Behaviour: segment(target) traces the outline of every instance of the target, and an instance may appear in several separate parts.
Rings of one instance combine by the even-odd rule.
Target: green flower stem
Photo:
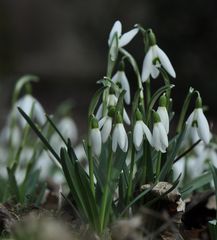
[[[107,202],[109,193],[110,179],[111,178],[112,166],[113,160],[112,162],[113,157],[113,153],[111,149],[111,152],[109,156],[108,163],[108,169],[106,179],[106,183],[103,194],[102,200],[102,204],[100,210],[100,232],[102,233],[104,229],[106,213]]]
[[[129,183],[128,187],[127,196],[126,203],[129,204],[129,202],[131,199],[132,194],[133,178],[133,173],[135,161],[135,148],[133,144],[132,146],[131,159],[130,168]]]
[[[149,79],[145,82],[146,86],[146,106],[148,106],[151,98],[151,90],[150,79]]]
[[[143,169],[142,174],[140,185],[147,183],[148,182],[152,182],[154,174],[153,173],[153,165],[151,156],[150,152],[150,148],[149,144],[147,140],[145,140],[143,144],[143,158],[141,164],[142,164],[141,167]]]
[[[170,85],[170,80],[167,73],[163,70],[161,71],[164,81],[165,85],[168,86]],[[167,98],[169,100],[171,95],[171,88],[168,88],[166,92]],[[167,110],[169,106],[169,102],[168,100],[167,102]]]
[[[158,156],[156,166],[156,177],[158,178],[159,175],[161,171],[161,165],[162,155],[160,151],[158,154]]]
[[[94,177],[94,166],[92,152],[91,147],[88,143],[88,154],[89,170],[90,186],[92,192],[94,197],[95,197],[95,192]]]

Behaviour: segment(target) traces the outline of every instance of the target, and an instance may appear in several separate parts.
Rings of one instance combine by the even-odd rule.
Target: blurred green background
[[[58,104],[65,99],[72,99],[74,103],[74,117],[80,127],[84,129],[86,124],[85,119],[88,104],[91,97],[96,88],[95,82],[105,74],[107,55],[107,38],[114,21],[118,19],[122,22],[124,32],[130,29],[136,23],[141,23],[145,28],[151,27],[156,33],[159,45],[169,56],[177,73],[177,77],[174,81],[176,88],[173,92],[177,111],[180,107],[189,86],[193,86],[201,92],[205,104],[209,106],[208,116],[211,122],[215,121],[217,117],[216,107],[217,93],[217,72],[216,68],[217,62],[216,58],[217,54],[217,1],[203,0],[180,1],[168,0],[157,1],[149,0],[136,0],[132,1],[124,0],[42,0],[0,0],[0,107],[1,111],[0,118],[1,123],[5,120],[10,102],[11,93],[15,80],[24,74],[29,73],[38,75],[41,79],[40,83],[34,85],[34,94],[42,103],[48,112],[52,113]],[[135,40],[127,47],[130,52],[135,54],[136,59],[142,64],[144,55],[141,37],[137,36]],[[154,80],[154,85],[163,84],[157,80]],[[132,74],[129,69],[128,75],[130,79]]]

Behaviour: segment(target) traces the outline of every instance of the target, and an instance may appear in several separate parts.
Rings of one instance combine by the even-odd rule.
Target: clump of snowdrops
[[[164,195],[176,188],[180,180],[181,172],[179,172],[178,177],[174,180],[173,171],[173,165],[192,151],[199,143],[206,146],[210,143],[211,135],[208,122],[204,114],[202,99],[199,92],[190,87],[179,113],[173,113],[173,103],[171,78],[175,84],[176,73],[166,53],[162,50],[152,29],[145,29],[137,24],[133,29],[123,34],[121,21],[116,21],[113,26],[108,39],[108,58],[107,71],[103,79],[98,81],[99,88],[92,99],[89,108],[87,121],[88,125],[88,136],[82,141],[88,162],[88,173],[82,166],[71,144],[70,140],[65,137],[54,123],[49,119],[51,126],[61,138],[65,146],[58,152],[53,148],[41,129],[36,125],[27,112],[19,107],[19,111],[53,156],[61,167],[66,179],[72,197],[71,202],[78,218],[89,224],[96,233],[102,235],[108,227],[115,219],[131,216],[142,206],[150,207],[158,199],[149,193],[158,182],[168,182],[172,186]],[[144,46],[144,60],[142,65],[135,60],[125,47],[132,42],[139,34]],[[193,182],[190,182],[179,191],[187,196],[194,190],[208,184],[212,177],[209,170]],[[178,120],[176,128],[172,132],[170,126],[175,114]],[[134,79],[128,79],[126,68],[134,71]],[[151,86],[153,80],[158,82],[158,89],[154,92]],[[137,88],[136,92],[131,92],[132,81],[136,81]],[[194,105],[194,109],[188,109],[192,100]],[[143,188],[144,184],[149,184],[149,188]]]
[[[23,117],[19,113],[16,106],[20,106],[37,124],[43,131],[52,146],[56,148],[62,145],[62,141],[57,134],[48,124],[44,108],[40,102],[32,95],[32,83],[38,81],[38,77],[31,75],[27,75],[20,78],[16,84],[12,96],[11,107],[8,114],[5,119],[5,123],[0,132],[0,165],[1,169],[0,174],[0,203],[11,202],[25,206],[32,204],[38,206],[44,201],[47,189],[47,178],[59,184],[64,184],[64,179],[60,169],[56,165],[52,163],[52,157],[46,149],[44,149],[39,139],[34,136],[29,126]],[[69,116],[71,104],[66,102],[59,106],[56,112],[54,120],[61,131],[70,138],[74,146],[77,139],[77,129],[73,120]]]

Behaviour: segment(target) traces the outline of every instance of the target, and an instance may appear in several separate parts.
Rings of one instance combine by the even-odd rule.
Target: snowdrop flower
[[[150,144],[152,143],[152,137],[151,133],[149,129],[143,121],[141,112],[137,109],[136,116],[137,120],[134,127],[133,136],[133,142],[137,151],[141,149],[142,143],[145,136]]]
[[[101,145],[102,143],[101,138],[101,134],[99,128],[98,122],[96,118],[94,116],[91,120],[91,127],[89,137],[89,142],[92,149],[92,152],[94,156],[99,156],[101,152]]]
[[[11,137],[11,143],[13,147],[14,145],[14,147],[19,145],[21,141],[21,129],[20,131],[19,127],[15,126],[12,128],[9,125],[5,126],[0,134],[0,144],[1,142],[5,144],[5,143],[9,141]]]
[[[61,133],[65,138],[66,139],[70,139],[72,144],[75,144],[76,140],[77,142],[78,135],[77,128],[74,121],[70,118],[69,117],[65,117],[60,120],[60,121],[57,125],[58,128]],[[65,146],[64,142],[63,142],[58,133],[54,132],[51,137],[50,140],[50,142],[54,149],[58,152],[59,152],[60,148]]]
[[[152,146],[158,151],[162,151],[160,152],[165,153],[168,146],[168,139],[166,131],[164,126],[162,122],[161,121],[159,114],[156,112],[154,112],[154,124],[152,138]]]
[[[157,110],[157,112],[160,117],[161,121],[163,124],[167,134],[169,133],[169,118],[166,106],[167,99],[165,95],[165,94],[160,97],[159,106]]]
[[[112,78],[112,81],[117,84],[118,83],[120,84],[122,89],[126,91],[124,98],[124,99],[126,103],[126,104],[130,104],[130,98],[131,100],[130,93],[130,88],[128,80],[124,71],[124,63],[122,62],[119,69],[116,73]]]
[[[113,94],[109,94],[108,99],[108,106],[116,106],[118,101],[118,98]],[[130,125],[130,120],[127,113],[125,109],[123,109],[123,119],[126,124]]]
[[[187,136],[190,136],[190,138],[197,138],[202,140],[207,144],[209,143],[211,136],[208,122],[203,112],[202,105],[202,101],[200,96],[199,95],[196,101],[196,107],[192,113],[190,115],[186,122],[187,127],[186,132]]]
[[[176,76],[176,74],[174,69],[169,59],[163,50],[161,48],[160,49],[156,43],[156,39],[154,34],[150,29],[149,32],[150,47],[144,59],[142,70],[142,80],[143,82],[147,81],[150,75],[151,75],[153,79],[157,78],[160,72],[159,69],[162,66],[174,79]]]
[[[127,134],[123,125],[122,117],[121,116],[119,112],[117,115],[117,117],[116,124],[113,132],[112,139],[112,151],[115,152],[116,152],[117,148],[118,145],[123,152],[127,152],[128,146],[128,138]]]
[[[118,47],[120,48],[126,46],[135,36],[138,32],[138,30],[139,29],[135,28],[127,32],[122,35],[122,25],[120,21],[118,19],[114,24],[110,33],[108,41],[109,46],[111,46],[113,39],[115,35],[116,34],[117,34],[118,42]]]
[[[107,110],[105,114],[107,117],[108,111],[108,109],[111,107],[115,107],[117,105],[118,99],[115,95],[116,94],[112,93],[108,95],[107,100]],[[103,109],[103,105],[102,103],[99,107],[99,108],[96,114],[96,117],[98,120],[106,116],[102,116]],[[125,123],[129,125],[130,125],[130,120],[127,113],[125,109],[123,111],[123,118]]]
[[[115,108],[113,107],[111,107],[107,116],[103,117],[99,122],[99,127],[101,130],[102,142],[105,143],[107,141],[112,129],[113,115],[114,117]]]
[[[32,117],[36,119],[37,122],[41,125],[42,125],[45,123],[46,119],[44,112],[45,112],[42,106],[39,102],[39,101],[29,94],[27,94],[21,98],[17,101],[16,106],[18,106],[29,116],[30,116],[32,111]],[[22,127],[25,127],[27,123],[26,124],[26,120],[17,112],[17,109],[12,110],[15,112],[16,110],[17,117],[21,123]]]

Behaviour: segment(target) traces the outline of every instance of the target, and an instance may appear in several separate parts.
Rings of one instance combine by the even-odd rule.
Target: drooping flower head
[[[210,140],[211,136],[208,122],[203,112],[202,105],[202,100],[200,96],[198,95],[195,105],[195,109],[194,110],[190,115],[186,122],[187,127],[186,132],[187,136],[191,137],[189,138],[199,139],[203,140],[206,144],[208,144]]]
[[[128,148],[128,138],[127,134],[123,125],[123,121],[122,117],[120,113],[117,113],[116,118],[116,123],[113,131],[112,138],[112,151],[115,152],[116,152],[118,145],[123,152],[127,152]]]
[[[99,121],[99,127],[101,130],[102,142],[105,143],[108,139],[110,135],[112,129],[113,119],[115,112],[115,107],[109,107],[108,114]]]
[[[114,24],[111,30],[108,41],[109,47],[111,44],[115,34],[117,34],[118,40],[118,47],[123,47],[127,45],[135,36],[138,32],[138,30],[139,29],[135,28],[123,34],[122,33],[122,25],[120,21],[118,19]]]
[[[167,135],[169,132],[169,117],[168,112],[166,107],[167,103],[167,98],[165,94],[163,94],[160,98],[159,102],[159,106],[157,110],[157,112],[165,128]]]
[[[141,112],[137,109],[136,114],[136,121],[133,132],[133,142],[137,151],[141,149],[142,143],[145,138],[146,138],[151,145],[152,141],[152,135],[149,129],[143,121]]]
[[[104,117],[103,114],[103,103],[101,104],[100,105],[96,114],[96,118],[99,120],[100,120],[108,115],[108,111],[110,108],[111,107],[116,107],[118,100],[118,99],[115,94],[114,89],[113,91],[110,87],[110,92],[108,96],[107,95],[106,104],[106,108],[107,106]],[[130,124],[130,120],[128,115],[125,109],[123,109],[123,119],[125,123],[129,125]]]
[[[99,125],[97,119],[93,116],[91,120],[91,127],[89,135],[89,143],[91,147],[93,155],[95,156],[99,156],[101,152],[101,147],[102,143],[101,138],[101,134],[99,129]]]
[[[20,107],[29,117],[32,113],[32,117],[36,119],[37,122],[41,125],[43,125],[45,122],[46,121],[45,112],[40,102],[32,96],[30,94],[26,94],[26,95],[19,99],[17,102],[15,107],[17,108],[17,106]],[[25,127],[27,123],[25,119],[18,113],[17,109],[13,109],[13,112],[16,112],[17,116],[17,117],[21,123],[22,127]]]
[[[120,86],[120,88],[126,91],[126,93],[124,97],[124,99],[126,103],[126,104],[130,104],[131,97],[130,96],[130,87],[127,77],[125,73],[125,69],[124,62],[122,61],[119,66],[119,70],[116,73],[112,78],[112,81]]]
[[[152,146],[158,151],[165,153],[168,146],[168,139],[166,131],[164,126],[162,122],[161,121],[159,114],[156,112],[153,113],[154,122],[152,138]]]
[[[174,69],[169,59],[165,53],[156,43],[156,39],[154,34],[151,29],[148,32],[149,36],[149,40],[150,46],[148,51],[145,57],[143,62],[142,73],[142,80],[143,82],[147,81],[150,75],[154,78],[154,79],[158,77],[159,73],[160,73],[159,68],[163,67],[174,79],[176,76],[176,74]]]

